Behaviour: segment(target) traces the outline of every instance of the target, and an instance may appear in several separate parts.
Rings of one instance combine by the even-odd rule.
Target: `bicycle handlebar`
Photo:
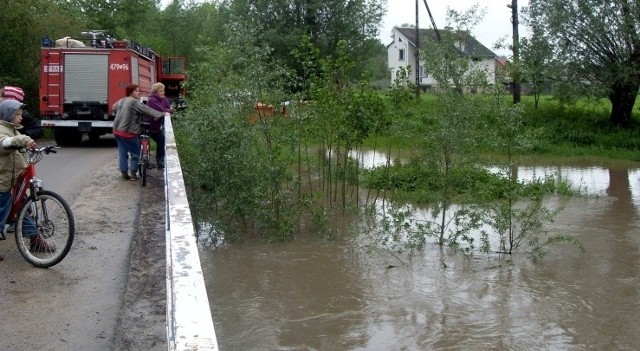
[[[30,162],[35,163],[39,162],[42,158],[42,154],[57,153],[56,149],[60,148],[59,146],[55,145],[50,145],[48,146],[44,146],[39,148],[29,149],[28,150]]]
[[[44,147],[30,149],[28,148],[15,146],[11,146],[3,147],[4,149],[11,150],[24,150],[28,151],[32,153],[40,153],[44,152],[45,154],[52,153],[56,153],[57,151],[53,150],[60,148],[59,146],[55,145],[49,145],[47,146],[42,146]]]
[[[55,149],[61,148],[59,146],[55,145],[47,145],[49,146],[44,146],[39,148],[27,149],[30,153],[35,154],[43,153],[47,154],[52,153],[57,153],[57,151]]]
[[[44,147],[30,149],[22,147],[13,146],[3,147],[4,149],[9,150],[20,150],[20,151],[24,150],[28,152],[28,156],[29,162],[34,163],[39,162],[42,157],[42,154],[57,153],[56,149],[60,148],[59,146],[55,145],[42,146]]]

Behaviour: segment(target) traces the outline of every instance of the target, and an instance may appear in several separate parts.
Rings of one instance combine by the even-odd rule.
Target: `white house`
[[[393,84],[397,73],[401,67],[406,68],[411,67],[411,75],[409,78],[411,82],[416,82],[416,70],[419,74],[419,82],[421,87],[425,88],[429,88],[437,85],[437,82],[425,71],[423,62],[420,62],[419,69],[415,70],[416,64],[416,32],[415,28],[394,27],[392,33],[393,42],[387,45],[388,55],[388,67],[391,73],[391,84]],[[484,71],[487,77],[487,83],[492,84],[496,84],[496,73],[503,64],[495,53],[483,45],[470,35],[465,35],[466,43],[456,43],[456,49],[462,54],[468,56],[471,61],[470,70],[480,70]],[[421,51],[428,50],[429,44],[437,40],[435,31],[431,29],[419,29],[419,36]],[[440,30],[441,35],[450,35],[455,32],[448,29]]]

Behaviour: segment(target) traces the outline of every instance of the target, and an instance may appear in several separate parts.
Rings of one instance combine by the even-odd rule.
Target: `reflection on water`
[[[221,248],[201,247],[201,259],[221,350],[636,350],[640,344],[640,231],[640,170],[598,167],[521,167],[517,174],[522,180],[554,174],[598,197],[572,198],[549,228],[551,233],[573,235],[583,243],[586,253],[582,256],[573,247],[555,246],[544,260],[534,263],[523,253],[510,257],[482,256],[466,259],[431,246],[404,264],[384,253],[368,253],[357,248],[359,243],[357,237],[334,242],[307,240],[265,245],[258,243],[231,244]]]

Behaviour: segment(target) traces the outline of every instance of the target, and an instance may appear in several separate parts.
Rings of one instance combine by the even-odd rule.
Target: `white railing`
[[[166,152],[165,170],[166,226],[167,326],[167,332],[168,350],[173,351],[200,350],[218,350],[218,346],[200,262],[195,233],[173,131],[171,120],[167,118],[165,122]]]

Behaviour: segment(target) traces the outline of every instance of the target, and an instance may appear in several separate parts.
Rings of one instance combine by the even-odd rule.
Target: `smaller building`
[[[388,55],[388,67],[391,73],[391,84],[393,84],[398,73],[403,69],[411,68],[411,73],[408,79],[412,82],[416,82],[416,73],[419,74],[419,85],[424,89],[434,88],[438,84],[425,68],[424,62],[421,60],[416,70],[416,44],[419,34],[421,57],[438,39],[433,29],[419,29],[417,34],[415,28],[405,27],[394,27],[392,31],[392,42],[387,45]],[[498,55],[478,41],[467,32],[457,32],[447,28],[439,31],[441,36],[451,38],[463,38],[465,39],[450,40],[460,54],[468,57],[470,61],[469,70],[482,70],[486,75],[488,84],[494,84],[499,80],[497,76],[504,64],[499,59]]]

